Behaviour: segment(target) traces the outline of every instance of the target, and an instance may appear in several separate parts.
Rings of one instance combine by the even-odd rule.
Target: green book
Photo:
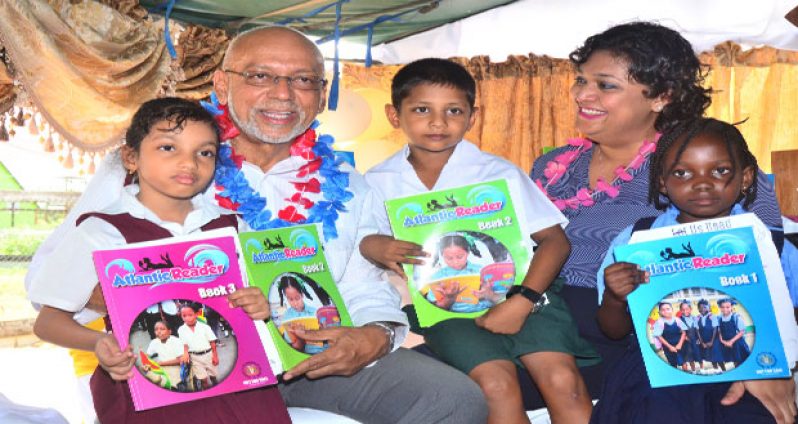
[[[531,240],[523,232],[506,180],[498,180],[388,200],[385,204],[394,237],[399,240],[411,241],[420,244],[431,256],[425,259],[425,265],[405,265],[409,289],[421,327],[428,327],[438,322],[453,318],[473,318],[485,313],[492,306],[503,301],[510,286],[522,284],[532,255]]]
[[[266,324],[274,342],[284,369],[288,370],[312,355],[323,351],[328,347],[324,343],[301,340],[293,331],[298,328],[312,330],[353,325],[327,264],[316,226],[311,224],[243,233],[238,234],[245,260],[250,286],[261,287],[268,300],[271,311],[271,320]]]

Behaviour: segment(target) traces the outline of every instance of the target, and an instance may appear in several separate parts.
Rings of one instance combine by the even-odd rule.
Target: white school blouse
[[[28,297],[32,302],[75,313],[74,317],[80,324],[86,324],[104,315],[85,307],[98,280],[91,254],[95,250],[112,248],[127,245],[125,238],[114,226],[99,218],[91,217],[66,233],[58,248],[53,250],[42,264],[31,280],[28,289]],[[189,234],[201,230],[202,226],[228,212],[211,203],[202,195],[195,196],[192,200],[194,208],[188,215],[183,224],[163,221],[134,197],[138,192],[138,185],[129,185],[122,189],[115,201],[100,212],[110,214],[128,213],[134,217],[148,220],[167,230],[174,236]]]
[[[482,151],[470,142],[463,140],[455,148],[434,186],[432,191],[440,190],[499,179],[506,179],[518,217],[523,225],[522,229],[525,234],[532,234],[540,230],[556,225],[565,226],[568,221],[564,216],[521,169],[505,159]],[[375,212],[380,234],[392,235],[384,203],[387,200],[431,191],[421,182],[412,166],[407,160],[410,150],[406,144],[401,150],[383,162],[375,166],[365,174],[366,179],[373,189],[378,200]]]

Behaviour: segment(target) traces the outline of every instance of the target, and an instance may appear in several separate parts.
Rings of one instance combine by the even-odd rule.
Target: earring
[[[744,197],[745,196],[748,194],[750,187],[744,187],[746,186],[742,187],[741,193]]]
[[[655,106],[654,109],[655,112],[661,112],[663,110],[663,106],[658,104],[658,105]]]

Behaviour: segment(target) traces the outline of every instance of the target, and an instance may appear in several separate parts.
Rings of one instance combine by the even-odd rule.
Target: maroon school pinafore
[[[98,419],[101,423],[122,424],[176,423],[183,422],[212,424],[255,423],[275,424],[292,423],[278,389],[274,386],[265,387],[196,400],[142,411],[135,411],[128,383],[123,381],[114,381],[107,372],[98,366],[91,378],[90,384],[94,405]],[[167,230],[147,220],[136,218],[127,213],[115,215],[95,213],[81,215],[77,222],[77,226],[90,215],[102,219],[116,227],[129,243],[148,241],[171,237]],[[227,227],[237,228],[235,215],[223,215],[200,227],[204,231]],[[110,326],[108,319],[105,325]]]

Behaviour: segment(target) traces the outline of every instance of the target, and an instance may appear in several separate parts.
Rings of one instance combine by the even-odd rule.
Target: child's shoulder
[[[493,179],[504,178],[509,180],[524,179],[528,179],[528,175],[522,169],[512,162],[503,157],[484,151],[474,144],[464,139],[458,147],[458,155],[455,166],[465,165],[479,167],[479,179]]]
[[[382,174],[387,174],[400,173],[405,168],[409,166],[407,159],[409,146],[406,143],[401,149],[381,162],[371,167],[365,174],[365,178],[368,180]]]

